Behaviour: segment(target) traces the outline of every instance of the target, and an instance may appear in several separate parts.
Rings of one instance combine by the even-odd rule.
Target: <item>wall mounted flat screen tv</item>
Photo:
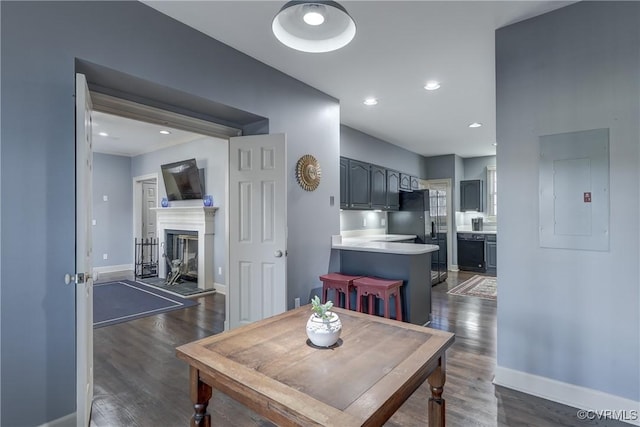
[[[195,158],[162,165],[161,168],[168,200],[170,201],[183,200],[202,199],[204,191],[202,183],[200,171],[197,166]]]

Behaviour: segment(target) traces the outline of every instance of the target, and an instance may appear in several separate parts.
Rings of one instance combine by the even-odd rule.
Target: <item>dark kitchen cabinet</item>
[[[399,189],[405,191],[411,191],[411,176],[407,174],[401,173],[400,174],[400,180]]]
[[[465,180],[460,182],[460,207],[461,211],[474,211],[483,212],[483,207],[484,194],[483,189],[483,180]]]
[[[348,168],[348,192],[349,208],[354,209],[367,209],[371,208],[371,184],[370,165],[367,163],[349,159]]]
[[[492,274],[496,274],[497,270],[497,248],[496,235],[487,235],[486,240],[486,263],[487,273]]]
[[[402,177],[404,177],[406,191],[410,191],[412,177],[418,186],[418,178],[376,165],[340,156],[340,209],[354,210],[365,209],[377,209],[391,211],[399,210],[400,206],[399,199]]]
[[[371,183],[371,209],[387,209],[387,182],[386,169],[375,165],[370,165]]]
[[[399,189],[400,173],[396,171],[387,169],[386,172],[386,210],[399,210]]]
[[[411,186],[411,190],[418,190],[419,188],[419,180],[417,177],[411,176],[410,179]]]
[[[348,190],[348,164],[349,160],[345,158],[341,157],[340,160],[340,208],[344,209],[348,208],[348,199],[349,195]]]

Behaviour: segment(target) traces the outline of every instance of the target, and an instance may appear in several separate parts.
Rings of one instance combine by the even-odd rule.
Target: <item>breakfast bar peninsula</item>
[[[403,311],[402,320],[418,325],[427,325],[431,319],[431,254],[440,248],[436,245],[407,243],[398,241],[416,236],[392,235],[385,235],[374,238],[349,238],[335,239],[332,245],[332,250],[339,251],[340,265],[340,271],[344,274],[366,276],[372,276],[386,279],[403,280],[401,295]],[[396,315],[392,312],[392,318]]]

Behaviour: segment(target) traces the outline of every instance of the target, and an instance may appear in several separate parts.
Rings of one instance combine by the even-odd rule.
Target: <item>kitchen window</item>
[[[487,166],[487,215],[495,221],[495,217],[497,216],[497,187],[496,170],[496,166]]]

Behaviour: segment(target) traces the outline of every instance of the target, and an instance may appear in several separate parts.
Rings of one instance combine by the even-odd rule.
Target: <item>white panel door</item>
[[[286,259],[286,138],[284,134],[230,137],[229,160],[229,242],[228,325],[232,328],[284,312],[287,308]]]
[[[157,207],[157,185],[155,181],[144,181],[142,184],[142,190],[143,194],[142,199],[143,204],[142,209],[142,238],[147,238],[151,239],[156,237],[156,213],[152,209]]]
[[[85,76],[81,74],[76,74],[76,273],[79,278],[82,273],[85,280],[77,280],[76,287],[76,354],[77,388],[76,392],[77,402],[77,427],[85,427],[89,425],[93,395],[93,281],[91,277],[92,265],[92,147],[91,117],[92,109],[90,96]]]

